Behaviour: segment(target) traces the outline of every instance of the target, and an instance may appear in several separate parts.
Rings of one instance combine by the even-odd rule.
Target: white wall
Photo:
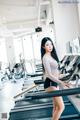
[[[79,25],[80,23],[80,3],[76,6],[78,6],[78,11],[79,21]]]
[[[54,0],[53,2],[54,14],[54,20],[56,32],[56,41],[57,39],[56,43],[57,41],[58,54],[60,58],[61,59],[67,51],[66,50],[66,45],[67,41],[69,41],[77,37],[78,35],[79,37],[80,30],[79,26],[79,22],[78,13],[77,4],[72,4],[74,3],[68,4],[60,4],[59,5],[58,0]]]

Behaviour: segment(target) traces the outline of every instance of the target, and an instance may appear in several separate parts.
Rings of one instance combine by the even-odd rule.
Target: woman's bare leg
[[[64,103],[62,97],[54,97],[53,99],[54,105],[53,103],[54,106],[52,116],[52,120],[59,120],[60,117],[64,109]],[[48,92],[52,91],[59,90],[59,87],[51,87],[47,89]]]
[[[52,120],[59,120],[60,117],[64,109],[64,105],[62,97],[57,97],[53,98],[55,99],[55,104],[56,108],[55,106],[55,111],[53,111],[53,115]]]
[[[56,108],[56,103],[54,97],[53,100],[53,109],[52,114],[55,112]]]

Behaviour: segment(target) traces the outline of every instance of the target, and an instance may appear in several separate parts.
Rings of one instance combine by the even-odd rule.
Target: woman
[[[59,79],[58,63],[59,62],[56,52],[55,48],[52,41],[49,37],[46,37],[42,39],[41,46],[41,55],[43,67],[44,75],[44,81],[45,79],[44,86],[45,90],[48,92],[52,91],[59,90],[59,84],[62,84],[64,87],[66,84],[60,80]],[[52,120],[59,120],[60,117],[64,109],[64,103],[62,98],[61,96],[59,97],[53,97],[54,106],[54,110],[52,114]]]

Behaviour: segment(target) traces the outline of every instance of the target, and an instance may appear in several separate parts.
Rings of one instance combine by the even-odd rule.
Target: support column
[[[15,55],[14,50],[13,39],[10,35],[10,37],[6,37],[5,41],[6,45],[7,57],[8,63],[9,63],[11,68],[12,68],[15,62]]]

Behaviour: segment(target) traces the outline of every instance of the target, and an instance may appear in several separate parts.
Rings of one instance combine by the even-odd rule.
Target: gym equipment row
[[[52,104],[51,99],[50,97],[57,96],[64,96],[63,98],[64,100],[65,106],[66,106],[64,111],[61,117],[61,120],[76,120],[74,119],[79,120],[80,118],[80,113],[72,102],[70,98],[68,97],[66,97],[66,95],[71,95],[80,93],[80,88],[77,88],[73,89],[69,89],[61,90],[53,92],[48,93],[46,92],[40,92],[42,91],[34,93],[29,93],[25,95],[25,98],[18,100],[15,102],[15,106],[14,109],[11,110],[10,115],[10,120],[35,120],[49,118],[49,120],[50,120],[52,108]]]
[[[41,65],[39,66],[37,65],[36,73],[32,75],[31,74],[29,79],[33,80],[33,82],[29,87],[24,90],[26,91],[23,91],[15,96],[14,98],[16,98],[22,96],[23,96],[22,100],[21,98],[15,101],[15,105],[13,109],[12,108],[10,112],[10,116],[9,120],[49,120],[51,119],[52,111],[52,97],[55,96],[63,96],[63,98],[65,105],[66,106],[64,111],[60,119],[61,120],[80,120],[80,113],[72,101],[68,96],[67,98],[67,95],[80,94],[80,88],[78,87],[79,88],[66,89],[53,92],[48,93],[43,90],[36,91],[32,91],[33,89],[34,88],[40,85],[41,84],[45,83],[44,82],[42,79],[38,79],[38,77],[37,72],[38,74],[43,71],[42,70]],[[67,66],[65,67],[61,68],[61,70],[65,68],[67,72],[71,72],[70,69],[74,71],[72,74],[73,75],[77,74],[79,71],[79,63],[80,57],[78,56],[66,56],[66,58],[61,62],[67,63]],[[71,76],[68,80],[74,80],[72,79],[73,77]],[[72,66],[70,67],[72,68],[67,68],[69,67],[68,65]],[[39,75],[42,77],[42,74]],[[36,78],[37,80],[34,79]],[[65,64],[63,65],[65,66]]]
[[[66,64],[68,61],[68,65],[66,67],[65,64],[63,68],[61,68],[61,72],[62,70],[64,74],[64,77],[63,78],[59,78],[64,81],[69,81],[67,82],[76,80],[75,87],[77,86],[79,81],[80,75],[80,56],[78,55],[73,55],[71,56],[72,55],[64,57],[67,58],[65,62]],[[65,70],[65,74],[64,72]],[[63,59],[63,61],[64,61],[64,60]]]

